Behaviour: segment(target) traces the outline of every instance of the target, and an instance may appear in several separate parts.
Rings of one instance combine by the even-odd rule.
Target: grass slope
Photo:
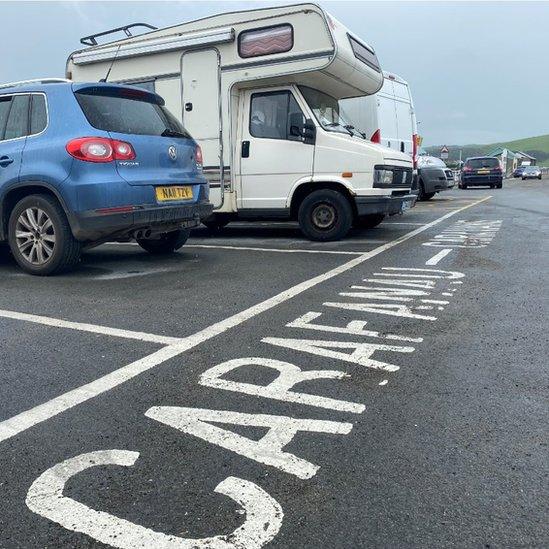
[[[536,157],[539,165],[549,166],[549,134],[540,136],[522,139],[499,143],[487,144],[474,144],[462,146],[449,146],[449,161],[459,160],[459,150],[462,149],[462,159],[472,156],[481,156],[486,154],[498,147],[504,147],[513,151],[521,151]],[[438,157],[441,146],[434,146],[432,147],[426,147],[427,152]]]

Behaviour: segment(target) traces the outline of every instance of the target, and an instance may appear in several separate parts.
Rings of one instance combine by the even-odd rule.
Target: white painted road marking
[[[302,479],[308,479],[314,476],[320,467],[289,452],[284,452],[283,448],[291,442],[298,432],[326,433],[343,435],[349,433],[353,427],[352,423],[310,419],[296,419],[291,417],[266,414],[253,414],[231,411],[165,406],[151,407],[144,415],[162,423],[253,460],[273,467]],[[212,425],[216,423],[269,428],[268,432],[258,441],[228,430],[220,426]]]
[[[450,248],[446,248],[437,253],[437,254],[424,263],[429,266],[436,265],[445,257],[450,253],[451,253],[452,249]]]
[[[138,452],[113,449],[88,453],[71,458],[48,469],[37,478],[31,486],[27,494],[26,503],[31,511],[56,523],[68,530],[85,534],[104,544],[121,549],[152,548],[163,549],[238,549],[243,548],[258,549],[266,544],[276,536],[282,524],[283,513],[279,504],[261,488],[252,482],[234,477],[228,477],[215,487],[215,492],[225,495],[241,505],[245,513],[244,523],[232,533],[199,539],[187,539],[154,531],[103,511],[97,511],[69,497],[63,495],[64,486],[75,475],[96,466],[120,466],[129,467],[135,464],[139,456]]]
[[[295,249],[290,248],[284,249],[274,248],[252,247],[239,246],[219,245],[186,244],[184,248],[195,248],[216,249],[239,250],[281,253],[298,253],[321,254],[352,255],[361,255],[365,252],[359,251],[346,251],[324,250],[317,250]]]
[[[85,323],[81,323],[68,321],[49,317],[6,310],[0,310],[0,317],[29,322],[48,326],[52,327],[69,329],[115,337],[138,340],[166,345],[172,345],[180,342],[181,338],[170,337],[146,333],[142,332],[132,331]]]
[[[181,339],[179,343],[168,346],[78,388],[70,391],[10,418],[0,423],[0,443],[38,424],[102,394],[171,359],[213,338],[299,295],[309,289],[350,270],[378,255],[420,234],[462,211],[488,200],[492,197],[486,197],[447,213],[431,222],[330,270],[298,284],[268,299],[212,325],[190,336]]]

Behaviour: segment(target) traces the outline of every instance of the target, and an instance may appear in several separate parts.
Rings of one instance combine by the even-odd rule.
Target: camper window
[[[273,26],[241,32],[238,39],[238,50],[240,57],[245,58],[255,57],[279,53],[283,53],[289,51],[293,48],[293,27],[288,24]]]
[[[301,126],[304,126],[305,118],[293,95],[288,91],[281,91],[279,92],[270,92],[253,94],[251,98],[250,111],[250,123],[249,130],[252,137],[302,141],[301,135],[291,135],[291,124],[296,125],[296,120],[301,121]]]
[[[381,71],[377,57],[374,51],[351,36],[349,35],[349,40],[355,57],[375,70],[381,73]]]

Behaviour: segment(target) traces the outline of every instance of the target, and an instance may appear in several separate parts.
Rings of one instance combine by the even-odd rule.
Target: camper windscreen
[[[123,88],[118,94],[118,88],[105,88],[105,93],[98,87],[93,88],[86,88],[75,93],[78,102],[90,124],[97,129],[117,133],[190,138],[189,134],[178,120],[162,105],[147,99],[156,97],[152,94],[145,93],[138,95],[140,90],[130,89],[127,94]]]
[[[336,99],[325,93],[315,89],[304,86],[298,87],[317,120],[325,130],[338,132],[360,137],[366,137],[362,133],[353,126],[345,115]]]

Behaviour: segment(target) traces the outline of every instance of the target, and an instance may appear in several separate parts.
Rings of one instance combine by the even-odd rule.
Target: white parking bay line
[[[439,218],[394,240],[382,245],[324,273],[296,285],[268,299],[208,327],[190,336],[181,339],[178,343],[167,346],[147,356],[84,385],[10,418],[0,423],[0,443],[17,435],[38,424],[102,394],[171,359],[225,332],[230,329],[295,297],[315,286],[350,270],[383,252],[392,248],[412,238],[462,211],[487,200],[492,196],[488,196],[473,203],[447,213]]]
[[[240,250],[264,252],[287,253],[331,254],[344,255],[360,255],[364,252],[358,251],[345,251],[323,250],[315,250],[295,249],[289,248],[285,249],[273,248],[251,247],[240,246],[218,245],[187,244],[186,244],[184,248],[195,248],[218,249]]]
[[[74,322],[48,317],[0,309],[0,317],[23,321],[59,328],[63,328],[81,331],[122,338],[131,339],[167,345],[172,345],[180,342],[181,338],[170,337],[146,333],[142,332],[132,331],[85,323]]]
[[[453,250],[450,248],[446,249],[443,249],[434,256],[424,263],[429,266],[436,265]]]

